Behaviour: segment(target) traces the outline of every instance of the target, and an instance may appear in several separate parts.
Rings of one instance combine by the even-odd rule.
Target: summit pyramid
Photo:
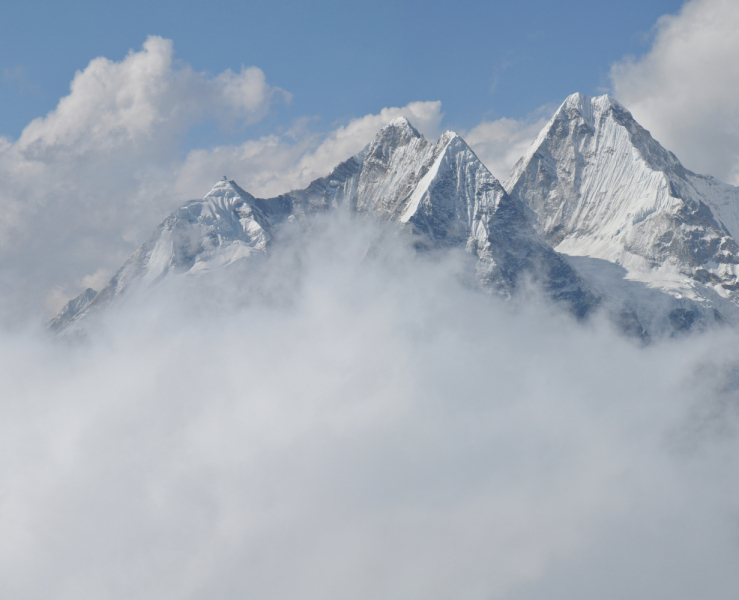
[[[620,296],[647,320],[657,318],[645,299],[654,289],[668,294],[662,300],[671,307],[662,323],[680,326],[705,318],[721,321],[724,315],[739,318],[739,245],[739,189],[707,176],[697,175],[684,168],[675,155],[661,146],[617,101],[608,96],[590,98],[576,93],[567,98],[511,172],[504,185],[511,196],[524,204],[537,231],[558,251],[571,257],[571,262],[603,292],[611,296]]]

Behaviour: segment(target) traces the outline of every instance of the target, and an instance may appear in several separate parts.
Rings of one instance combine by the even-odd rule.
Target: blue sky
[[[6,3],[0,23],[0,134],[15,139],[30,120],[48,113],[67,92],[73,75],[98,55],[120,61],[130,49],[138,49],[150,34],[173,40],[176,57],[199,71],[217,73],[254,64],[264,71],[269,82],[293,94],[291,105],[278,107],[253,131],[262,132],[302,116],[319,117],[325,126],[417,100],[442,100],[447,126],[469,129],[482,119],[504,116],[519,118],[545,104],[558,102],[573,91],[594,94],[609,86],[608,74],[611,64],[628,54],[640,55],[650,48],[650,32],[659,16],[680,9],[680,0],[567,1],[521,0],[517,2],[477,1],[448,2],[396,1],[350,2],[324,1],[308,2],[140,1],[95,2],[71,0],[59,3],[33,1]],[[221,135],[205,125],[193,137],[192,143],[216,143]]]

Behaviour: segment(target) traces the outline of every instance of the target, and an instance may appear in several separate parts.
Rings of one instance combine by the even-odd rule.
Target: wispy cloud
[[[0,76],[0,81],[13,86],[21,94],[29,93],[38,96],[41,92],[40,87],[27,76],[26,68],[22,65],[18,65],[13,68],[4,68]]]
[[[652,47],[644,56],[627,58],[612,66],[611,78],[615,94],[656,139],[675,153],[687,168],[702,173],[708,173],[730,183],[739,184],[739,112],[736,101],[739,91],[739,38],[735,35],[739,25],[739,4],[730,0],[692,0],[685,3],[678,14],[664,16],[656,23]]]
[[[520,119],[501,118],[482,122],[464,134],[465,139],[475,152],[496,178],[503,182],[515,164],[523,155],[556,109],[554,106],[544,106],[526,118]]]

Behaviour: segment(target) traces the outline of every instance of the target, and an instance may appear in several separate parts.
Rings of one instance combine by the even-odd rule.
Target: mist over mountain
[[[579,317],[584,317],[598,304],[599,298],[568,264],[533,229],[520,202],[512,199],[461,138],[452,132],[445,133],[435,145],[427,140],[402,116],[388,124],[362,152],[339,165],[326,177],[313,181],[307,188],[269,199],[257,199],[230,180],[220,181],[202,201],[189,202],[166,219],[96,297],[76,298],[53,323],[57,331],[103,308],[135,287],[147,288],[171,275],[194,276],[249,259],[253,254],[266,252],[276,238],[278,228],[289,222],[305,225],[313,215],[334,211],[375,218],[381,222],[398,224],[398,230],[413,237],[419,250],[462,248],[477,259],[476,276],[483,288],[510,298],[520,286],[534,282],[556,303],[565,305]]]
[[[739,187],[739,2],[732,0],[448,2],[82,2],[5,3],[0,14],[0,448],[0,600],[736,600],[739,583]]]
[[[715,598],[731,598],[737,586],[735,530],[737,472],[736,335],[728,328],[640,348],[596,314],[583,323],[540,293],[521,303],[482,293],[469,282],[479,259],[460,248],[418,252],[412,236],[398,235],[395,224],[328,211],[299,226],[283,228],[269,251],[195,277],[170,276],[119,305],[108,305],[83,340],[50,340],[46,334],[5,334],[0,340],[0,374],[5,389],[1,412],[3,504],[0,513],[0,596],[35,598],[126,597],[369,598],[535,598],[551,591],[560,597],[652,599],[657,594],[685,600],[709,576]]]
[[[502,185],[460,136],[450,131],[430,142],[405,118],[391,118],[366,147],[302,189],[261,199],[224,176],[203,199],[186,202],[165,218],[99,290],[87,288],[45,328],[5,331],[0,338],[0,449],[0,597],[39,599],[117,598],[412,599],[693,599],[733,600],[736,592],[739,400],[737,314],[736,188],[688,171],[612,98],[568,97]]]
[[[258,199],[224,177],[203,200],[188,203],[168,217],[96,297],[88,291],[72,301],[54,321],[51,329],[60,332],[72,324],[77,331],[88,316],[126,296],[134,288],[144,290],[172,275],[194,276],[235,265],[270,250],[280,228],[292,223],[304,227],[315,215],[337,211],[395,224],[422,251],[462,248],[476,259],[476,279],[481,288],[507,298],[534,288],[581,319],[600,309],[624,332],[645,341],[737,323],[739,317],[738,276],[739,189],[685,169],[674,155],[657,143],[618,102],[607,96],[591,98],[574,93],[561,106],[507,178],[504,189],[459,135],[447,131],[435,144],[426,140],[403,116],[390,121],[362,151],[304,189],[268,199]]]

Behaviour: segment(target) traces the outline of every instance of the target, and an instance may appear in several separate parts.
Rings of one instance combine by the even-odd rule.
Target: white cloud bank
[[[652,134],[663,145],[674,152],[687,168],[702,173],[708,173],[730,183],[739,184],[739,62],[739,3],[733,0],[693,0],[686,2],[678,14],[661,17],[655,27],[655,39],[651,49],[644,57],[627,59],[613,66],[611,76],[615,95]]]
[[[618,600],[691,599],[733,600],[738,585],[736,527],[739,469],[736,439],[736,336],[700,337],[642,350],[598,327],[573,326],[566,317],[531,307],[507,308],[459,283],[470,258],[462,253],[420,257],[375,224],[332,218],[314,221],[310,235],[293,232],[262,265],[254,262],[250,278],[225,277],[218,287],[191,287],[188,294],[162,287],[142,304],[115,310],[87,342],[71,347],[4,331],[0,337],[0,532],[0,597],[34,600],[242,598],[246,599],[465,600],[549,598]]]

